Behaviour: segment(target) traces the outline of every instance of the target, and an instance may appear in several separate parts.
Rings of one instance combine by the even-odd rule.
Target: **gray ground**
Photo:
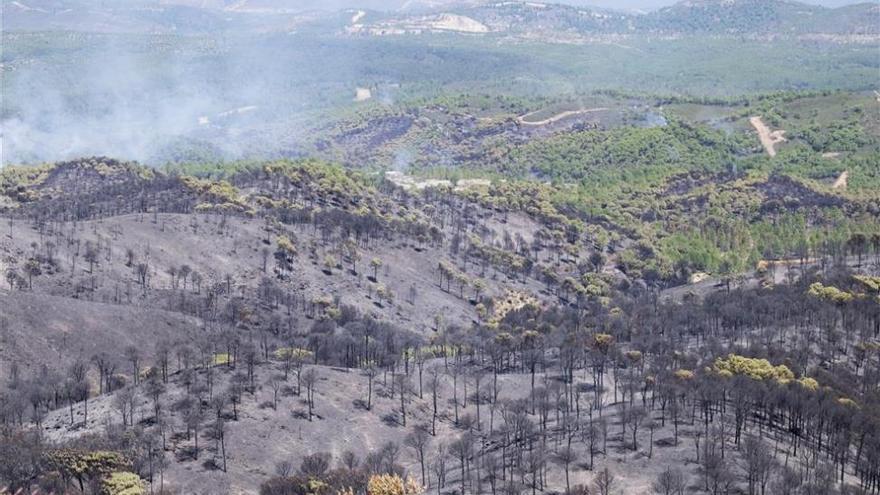
[[[391,381],[384,387],[382,375],[376,378],[372,412],[359,407],[355,401],[366,400],[367,379],[358,372],[318,366],[320,380],[316,390],[316,417],[310,422],[304,417],[307,407],[302,397],[286,396],[281,399],[277,410],[259,405],[272,399],[272,390],[265,386],[252,397],[246,395],[239,412],[239,422],[230,422],[227,439],[228,473],[206,469],[202,462],[208,459],[220,459],[215,443],[204,439],[200,443],[205,449],[199,460],[173,461],[165,476],[166,484],[175,493],[209,494],[216,493],[256,493],[260,482],[274,475],[275,464],[289,459],[296,467],[304,456],[316,452],[331,452],[337,460],[346,449],[363,455],[389,441],[400,443],[413,425],[430,423],[431,403],[426,387],[424,399],[413,396],[408,408],[407,429],[400,424],[399,399],[387,396]],[[701,428],[699,421],[693,427],[687,419],[680,426],[680,444],[672,447],[672,426],[655,430],[653,457],[648,459],[648,429],[639,432],[639,452],[631,449],[631,432],[622,440],[620,433],[618,406],[612,405],[613,396],[611,388],[602,400],[608,404],[602,414],[609,420],[608,454],[597,453],[594,472],[586,470],[586,453],[580,461],[581,466],[572,469],[572,484],[589,483],[596,471],[606,465],[617,475],[621,494],[648,494],[655,478],[667,465],[682,466],[693,475],[692,482],[697,483],[694,460],[695,452],[690,432]],[[67,409],[52,412],[44,423],[47,437],[56,441],[80,435],[87,431],[99,431],[108,423],[121,423],[121,417],[112,404],[112,395],[93,399],[89,406],[89,429],[68,430],[70,420]],[[441,396],[441,419],[432,449],[439,443],[449,443],[463,432],[454,425],[451,377],[445,374]],[[510,374],[500,376],[501,398],[525,398],[529,392],[529,375]],[[547,491],[564,491],[564,473],[559,465],[551,463],[550,484]],[[418,463],[412,451],[403,449],[402,462],[414,476],[419,477]],[[449,460],[450,471],[445,494],[457,488],[456,461]],[[152,415],[151,403],[143,396],[136,418],[146,418]],[[481,409],[482,429],[489,430],[490,408],[484,404]],[[274,365],[260,366],[259,375],[263,380],[272,374]],[[476,408],[472,400],[459,413],[475,416]],[[82,403],[75,410],[75,421],[82,422]],[[194,442],[181,440],[171,448],[178,449]],[[496,428],[503,422],[497,412],[493,421]],[[171,396],[180,396],[183,391],[173,386]],[[176,417],[174,430],[179,432],[184,429]],[[439,359],[427,365],[443,367],[443,361]],[[461,402],[462,384],[459,380],[459,398]],[[579,451],[584,452],[584,445],[575,445]],[[473,390],[473,383],[469,380],[469,395]],[[221,365],[217,370],[228,376]],[[538,374],[539,385],[545,375]],[[417,377],[412,377],[417,392]]]

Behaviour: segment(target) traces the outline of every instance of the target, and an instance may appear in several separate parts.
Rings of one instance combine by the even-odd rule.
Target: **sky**
[[[560,3],[566,3],[584,5],[590,5],[599,7],[625,9],[634,9],[649,10],[671,5],[679,0],[561,0]],[[809,3],[831,7],[835,7],[862,2],[855,0],[800,0],[805,3]]]

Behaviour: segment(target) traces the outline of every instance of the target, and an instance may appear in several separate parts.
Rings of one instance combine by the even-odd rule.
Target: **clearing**
[[[452,182],[450,180],[442,179],[431,179],[419,180],[414,177],[398,171],[389,171],[385,173],[385,178],[396,185],[406,190],[421,190],[432,187],[448,187],[452,186]]]
[[[843,171],[834,183],[832,187],[834,189],[846,189],[847,187],[848,175],[848,171]]]
[[[440,30],[474,33],[485,33],[489,31],[488,27],[480,22],[468,17],[454,14],[441,14],[434,20],[428,23],[430,28]]]
[[[750,123],[758,133],[761,143],[768,155],[772,157],[776,155],[775,145],[786,141],[784,135],[786,131],[782,130],[772,131],[765,125],[760,116],[755,116],[750,118]]]
[[[372,93],[369,88],[357,87],[356,89],[354,101],[358,102],[362,102],[368,100],[372,98]]]
[[[546,119],[538,121],[531,121],[527,119],[530,117],[541,111],[532,112],[519,117],[516,120],[521,124],[531,126],[540,126],[553,123],[571,116],[604,111],[608,111],[608,108],[602,107],[595,108],[564,111]]]

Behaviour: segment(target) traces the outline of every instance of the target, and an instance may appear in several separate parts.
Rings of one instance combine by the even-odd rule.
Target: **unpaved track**
[[[368,100],[372,98],[372,91],[368,88],[357,87],[355,93],[354,102],[362,102]]]
[[[599,108],[585,109],[565,111],[547,119],[535,122],[524,120],[529,116],[538,112],[534,112],[518,117],[517,119],[520,124],[531,126],[540,126],[556,122],[565,118],[576,115],[599,112],[608,110],[608,108],[602,107]]]
[[[761,143],[768,155],[772,157],[776,155],[775,145],[782,142],[786,141],[784,135],[785,131],[783,130],[771,131],[770,128],[765,125],[760,116],[755,116],[750,118],[750,123],[758,133]]]
[[[835,182],[832,187],[834,189],[846,189],[848,180],[848,171],[843,171]]]

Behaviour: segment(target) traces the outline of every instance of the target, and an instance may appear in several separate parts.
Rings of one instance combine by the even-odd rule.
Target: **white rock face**
[[[430,27],[434,29],[475,33],[485,33],[490,30],[487,26],[469,17],[453,14],[441,14],[434,20],[428,23]]]
[[[359,102],[365,101],[372,98],[372,94],[370,89],[368,88],[357,87],[356,89],[354,101]]]

